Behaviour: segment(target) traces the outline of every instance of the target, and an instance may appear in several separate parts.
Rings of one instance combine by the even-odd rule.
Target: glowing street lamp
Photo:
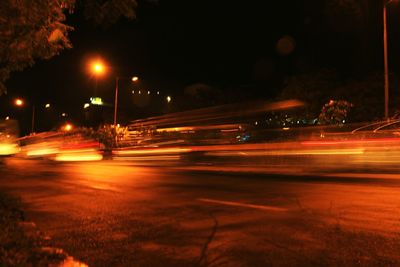
[[[96,60],[91,62],[90,67],[91,72],[96,76],[96,92],[97,90],[97,77],[101,76],[102,75],[106,72],[106,67],[104,63],[100,60],[98,59]],[[123,77],[116,77],[115,90],[115,95],[114,114],[114,126],[116,126],[117,122],[117,118],[118,98],[119,80]],[[130,78],[132,82],[136,83],[139,81],[139,77],[135,76],[134,76]]]
[[[99,76],[104,74],[105,72],[105,66],[103,62],[102,64],[102,62],[98,60],[91,63],[91,71],[94,75]]]
[[[99,59],[96,59],[89,62],[89,70],[92,75],[95,76],[95,96],[97,93],[97,82],[99,77],[104,75],[106,72],[106,66],[103,62],[103,61]]]
[[[31,133],[35,132],[34,131],[35,117],[35,105],[32,105],[32,109],[31,126]],[[15,99],[14,104],[18,107],[22,107],[24,105],[24,101],[20,98],[16,98],[18,99]]]
[[[172,99],[170,96],[168,96],[166,97],[167,103],[170,103]]]
[[[19,106],[23,106],[24,103],[22,99],[18,98],[16,99],[15,99],[14,103],[15,105],[21,107]]]
[[[33,134],[35,130],[35,123],[36,107],[34,103],[32,103],[28,106],[31,106],[32,110],[31,121],[31,134]],[[21,107],[25,105],[24,99],[18,98],[14,100],[14,105],[18,107]],[[44,106],[45,109],[49,109],[51,106],[51,104],[50,103],[46,103]]]

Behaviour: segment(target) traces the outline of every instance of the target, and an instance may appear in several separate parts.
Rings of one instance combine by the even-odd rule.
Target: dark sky
[[[7,83],[10,93],[28,90],[36,97],[47,97],[51,100],[67,102],[76,101],[77,97],[89,97],[93,92],[94,82],[85,71],[85,61],[91,56],[100,55],[112,68],[112,72],[103,80],[98,82],[100,90],[113,89],[112,79],[117,74],[123,76],[138,75],[145,81],[147,86],[174,93],[182,91],[184,86],[198,82],[216,85],[238,85],[251,83],[253,79],[253,69],[259,59],[275,57],[275,44],[279,38],[285,35],[297,36],[304,19],[302,1],[293,1],[289,8],[287,4],[271,4],[266,8],[264,1],[252,1],[248,4],[242,1],[160,1],[156,2],[139,1],[136,20],[132,21],[123,20],[109,28],[95,27],[82,19],[79,13],[69,18],[75,29],[70,35],[74,49],[63,51],[61,55],[46,61],[40,61],[34,67],[13,75],[12,79]]]
[[[94,92],[95,82],[85,69],[89,58],[97,55],[102,57],[110,67],[108,74],[102,79],[98,80],[98,94],[111,103],[113,99],[115,76],[139,76],[142,81],[140,85],[143,89],[158,90],[164,95],[181,95],[185,87],[195,83],[205,83],[228,93],[233,90],[253,90],[255,95],[261,95],[267,98],[277,95],[286,77],[324,67],[340,69],[345,75],[364,73],[381,68],[381,5],[369,0],[370,6],[360,5],[368,9],[363,31],[364,35],[354,34],[352,21],[330,15],[329,0],[321,1],[304,0],[274,1],[180,0],[166,0],[152,1],[138,0],[137,20],[129,21],[123,19],[109,28],[96,27],[83,19],[80,10],[67,19],[76,29],[69,35],[74,47],[47,61],[39,61],[31,68],[19,73],[15,73],[7,83],[10,96],[25,95],[35,102],[50,102],[67,112],[71,112],[81,107]],[[396,14],[400,9],[398,4],[393,4],[389,11],[389,19],[390,47],[393,58],[400,55],[394,48],[399,44],[395,24],[400,25]],[[282,55],[276,52],[276,43],[284,36],[290,36],[295,42],[295,50],[288,55]],[[128,85],[122,85],[123,90],[130,90]],[[396,62],[391,62],[395,68]]]

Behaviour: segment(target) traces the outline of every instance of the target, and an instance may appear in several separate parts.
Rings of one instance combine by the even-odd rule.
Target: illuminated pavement
[[[268,174],[255,174],[210,172],[211,168],[205,168],[206,173],[187,169],[131,166],[123,162],[56,163],[41,161],[11,159],[0,171],[0,189],[21,198],[26,207],[28,220],[34,221],[43,232],[51,237],[54,246],[63,248],[71,255],[91,266],[335,266],[400,266],[400,235],[400,181],[397,176],[368,177],[339,174],[339,179],[331,176],[318,177],[282,176]]]

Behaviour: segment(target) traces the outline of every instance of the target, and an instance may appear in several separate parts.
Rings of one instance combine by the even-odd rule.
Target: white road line
[[[333,173],[329,174],[321,174],[321,176],[329,177],[348,178],[359,178],[378,179],[394,179],[399,180],[400,178],[400,174],[382,173]]]
[[[199,198],[198,201],[210,203],[225,205],[230,206],[242,207],[256,209],[271,211],[275,211],[284,212],[289,210],[285,208],[274,207],[272,206],[259,205],[249,204],[237,202],[228,201],[224,201],[211,199],[203,198]]]

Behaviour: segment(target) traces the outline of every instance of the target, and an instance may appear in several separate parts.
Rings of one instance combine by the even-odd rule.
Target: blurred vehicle
[[[19,151],[18,137],[19,131],[18,125],[17,121],[13,120],[1,120],[0,123],[0,155],[1,157],[10,156],[17,154]]]
[[[57,154],[62,143],[62,133],[56,132],[44,132],[38,134],[26,136],[20,139],[21,147],[21,151],[20,156],[27,158],[34,158],[51,159]]]
[[[32,159],[45,159],[57,161],[87,161],[100,160],[103,158],[102,153],[102,147],[100,143],[84,136],[80,134],[67,132],[53,131],[55,132],[45,132],[21,138],[21,143],[22,147],[20,155],[25,158]]]
[[[62,144],[59,148],[57,153],[53,159],[56,161],[97,161],[103,159],[103,151],[102,153],[103,146],[97,141],[90,139],[88,139],[79,134],[73,135],[64,135]]]

